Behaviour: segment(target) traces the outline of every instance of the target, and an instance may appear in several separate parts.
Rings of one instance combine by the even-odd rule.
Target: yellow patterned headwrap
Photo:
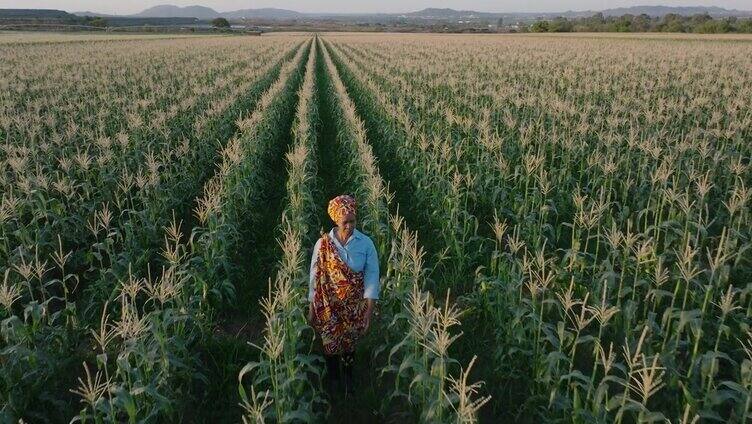
[[[348,195],[340,195],[331,200],[328,205],[328,214],[335,223],[339,222],[341,218],[350,213],[356,214],[357,208],[356,200],[352,197]]]

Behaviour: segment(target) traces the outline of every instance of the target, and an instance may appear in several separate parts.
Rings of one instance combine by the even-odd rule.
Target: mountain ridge
[[[146,9],[141,12],[128,16],[135,17],[149,18],[154,17],[164,18],[171,17],[192,17],[200,19],[211,19],[219,17],[220,13],[211,8],[197,5],[183,7],[166,4],[162,5],[157,5]]]
[[[706,13],[714,17],[752,16],[752,11],[745,11],[712,6],[635,6],[597,10],[554,12],[487,12],[468,10],[458,10],[450,8],[427,8],[413,12],[397,13],[308,13],[278,8],[253,8],[230,11],[220,12],[208,7],[198,5],[188,6],[179,6],[164,4],[148,8],[138,13],[129,15],[111,15],[94,12],[70,12],[78,16],[113,17],[191,17],[205,20],[220,17],[231,19],[253,18],[272,19],[281,19],[308,18],[332,16],[384,16],[431,20],[462,19],[491,19],[513,17],[586,17],[600,13],[606,16],[619,16],[627,14],[637,15],[644,14],[655,17],[662,17],[668,14],[674,14],[686,16]]]

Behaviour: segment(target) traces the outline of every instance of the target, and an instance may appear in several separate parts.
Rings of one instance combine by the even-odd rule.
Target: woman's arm
[[[372,316],[376,301],[379,297],[380,287],[379,264],[378,259],[378,254],[372,242],[370,248],[366,256],[366,262],[364,268],[364,282],[365,288],[364,293],[364,297],[366,301],[366,310],[364,316],[364,333],[369,330]]]
[[[376,300],[379,298],[380,288],[380,275],[378,254],[374,245],[370,243],[371,245],[367,251],[364,268],[364,298],[369,299]]]
[[[317,267],[317,261],[321,242],[320,238],[315,244],[313,249],[309,273],[309,286],[308,295],[309,305],[307,317],[309,325],[313,324],[314,315],[314,311],[313,302],[315,294],[315,278]]]

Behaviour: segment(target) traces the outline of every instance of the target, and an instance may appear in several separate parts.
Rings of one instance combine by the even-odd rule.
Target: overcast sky
[[[272,7],[296,10],[302,12],[326,12],[349,13],[380,12],[408,12],[430,7],[450,8],[494,12],[555,12],[571,10],[599,10],[609,8],[642,5],[693,6],[717,6],[733,9],[752,10],[752,0],[628,0],[541,0],[524,4],[518,1],[504,0],[382,0],[375,1],[353,0],[170,0],[112,0],[108,1],[96,0],[0,0],[0,8],[49,8],[70,11],[89,11],[103,13],[121,14],[136,13],[148,7],[161,4],[171,4],[180,6],[199,5],[210,7],[221,12],[249,8]]]

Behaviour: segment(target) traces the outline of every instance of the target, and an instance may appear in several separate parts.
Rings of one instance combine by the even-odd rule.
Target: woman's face
[[[353,232],[355,228],[356,223],[356,219],[354,213],[350,213],[343,216],[337,223],[339,230],[349,237]]]

